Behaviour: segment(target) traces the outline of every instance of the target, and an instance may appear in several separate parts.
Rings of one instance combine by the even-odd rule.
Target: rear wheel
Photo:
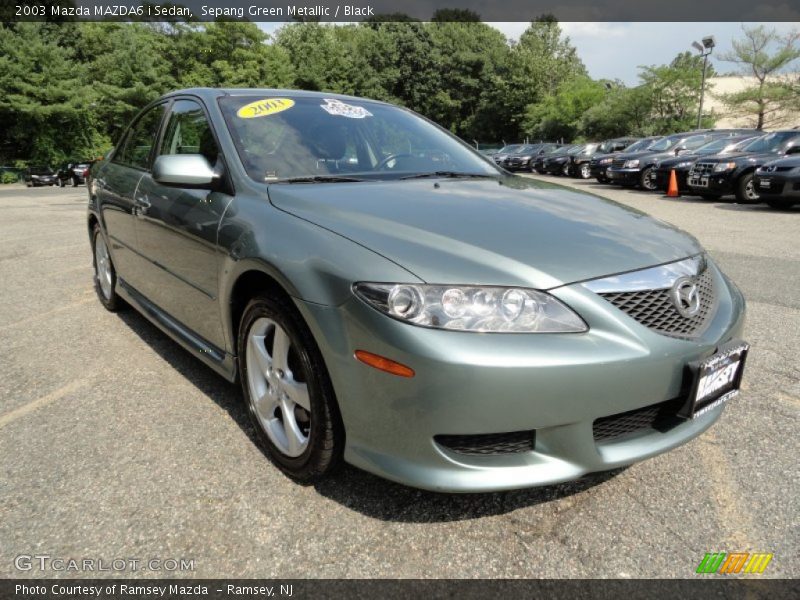
[[[308,328],[295,308],[288,299],[260,294],[248,303],[241,321],[238,340],[238,357],[243,393],[251,420],[268,455],[279,468],[294,479],[306,482],[318,479],[328,474],[340,464],[344,445],[344,431],[330,380],[319,350]]]
[[[737,180],[735,195],[738,202],[744,204],[748,204],[757,203],[760,199],[758,192],[756,190],[754,182],[754,173],[746,173]]]
[[[640,176],[640,184],[641,188],[647,191],[657,191],[657,185],[655,179],[655,175],[654,171],[652,167],[646,167],[642,172]]]
[[[100,301],[107,310],[115,312],[123,306],[123,301],[116,293],[117,278],[115,269],[104,237],[100,229],[99,225],[95,225],[93,231],[93,250],[94,284],[96,293]]]

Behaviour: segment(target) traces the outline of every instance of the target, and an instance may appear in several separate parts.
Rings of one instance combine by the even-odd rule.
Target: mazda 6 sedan
[[[444,491],[490,491],[549,484],[619,467],[665,452],[698,436],[720,417],[725,402],[737,394],[748,347],[741,339],[745,306],[741,293],[691,236],[637,211],[591,195],[509,174],[434,123],[408,110],[380,102],[331,94],[281,90],[197,89],[171,93],[143,108],[107,159],[94,166],[89,182],[88,228],[94,255],[95,285],[100,302],[111,311],[130,304],[201,361],[232,382],[240,382],[247,409],[269,458],[288,475],[303,482],[326,476],[343,461],[403,484]]]

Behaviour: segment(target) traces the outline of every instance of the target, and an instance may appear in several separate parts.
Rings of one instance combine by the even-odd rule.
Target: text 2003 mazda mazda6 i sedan
[[[89,222],[100,301],[111,311],[129,302],[190,352],[231,381],[240,380],[250,415],[272,460],[291,477],[307,481],[327,474],[342,460],[387,478],[422,488],[451,491],[498,490],[559,482],[652,457],[698,436],[720,416],[725,401],[737,393],[748,346],[740,340],[744,316],[744,298],[690,236],[643,214],[599,198],[509,175],[438,126],[410,111],[378,102],[329,94],[268,90],[189,90],[170,94],[143,109],[107,160],[96,165],[90,184]]]

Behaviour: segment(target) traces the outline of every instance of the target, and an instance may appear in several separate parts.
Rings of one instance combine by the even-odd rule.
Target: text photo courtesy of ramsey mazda
[[[671,450],[711,428],[740,387],[749,345],[742,339],[745,311],[744,297],[692,236],[634,209],[589,194],[514,175],[426,118],[392,104],[334,94],[266,89],[189,89],[167,94],[141,110],[108,157],[90,167],[87,229],[94,254],[95,286],[100,302],[112,312],[131,305],[215,372],[239,384],[260,441],[276,466],[300,482],[329,477],[342,460],[408,486],[451,492],[492,491],[551,484],[621,467]],[[638,167],[678,143],[695,152],[716,141],[711,134],[671,136],[601,166],[592,159],[599,146],[576,148],[574,167],[582,177],[644,177]],[[518,168],[565,150],[552,144],[509,149]],[[632,139],[617,139],[601,149],[613,153],[629,146]],[[718,151],[752,134],[738,131]],[[697,166],[687,178],[695,186]]]

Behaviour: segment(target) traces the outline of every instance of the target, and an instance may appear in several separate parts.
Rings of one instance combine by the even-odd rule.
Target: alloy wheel
[[[298,457],[308,448],[311,420],[311,406],[308,387],[295,353],[292,341],[287,332],[277,323],[271,319],[263,317],[253,323],[248,333],[246,347],[247,380],[250,402],[262,428],[276,448],[287,457]]]
[[[95,253],[96,275],[103,295],[107,300],[111,299],[113,280],[110,257],[106,243],[102,235],[97,235],[95,239]]]

